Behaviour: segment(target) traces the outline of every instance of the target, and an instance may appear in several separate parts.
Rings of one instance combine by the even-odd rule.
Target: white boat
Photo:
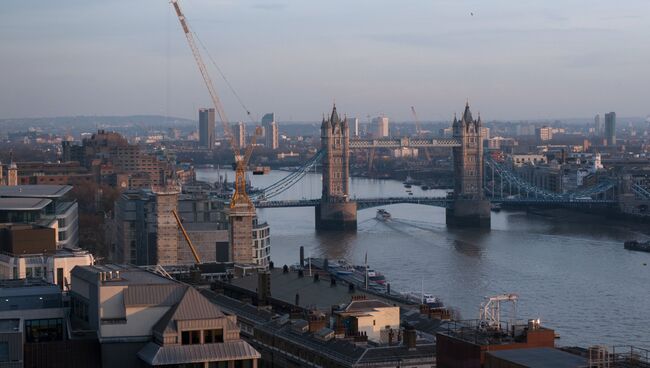
[[[411,292],[405,296],[410,300],[415,302],[419,302],[427,305],[434,306],[441,306],[442,304],[441,300],[429,293]]]
[[[391,215],[390,213],[383,209],[378,209],[376,215],[376,219],[382,221],[388,221],[391,219]]]

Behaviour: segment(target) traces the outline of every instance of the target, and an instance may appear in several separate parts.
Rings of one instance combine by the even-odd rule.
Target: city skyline
[[[335,2],[308,4],[291,1],[264,3],[249,1],[196,1],[183,4],[191,25],[258,121],[264,111],[276,111],[283,121],[315,121],[334,98],[349,117],[385,114],[395,121],[411,120],[409,106],[416,106],[421,120],[448,120],[467,97],[488,120],[587,117],[613,110],[621,116],[646,116],[649,112],[643,95],[650,76],[645,70],[650,53],[641,47],[650,29],[647,15],[650,5],[641,1],[627,1],[614,7],[608,2],[575,1],[569,4],[498,3],[488,6],[477,1],[431,3],[420,1],[403,6],[386,2],[380,4]],[[76,1],[58,5],[39,0],[36,4],[9,3],[0,18],[4,24],[3,80],[14,88],[3,89],[0,101],[1,118],[77,115],[113,115],[156,114],[194,118],[199,107],[210,106],[209,98],[169,3],[145,1],[136,8],[127,1],[106,3]],[[231,121],[249,120],[212,65],[207,63]]]

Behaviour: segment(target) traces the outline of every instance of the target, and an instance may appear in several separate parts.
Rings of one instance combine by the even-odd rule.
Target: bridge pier
[[[470,199],[456,199],[451,206],[446,209],[446,224],[451,227],[462,227],[485,228],[491,228],[491,208],[490,201],[484,199],[480,200]]]
[[[317,230],[355,231],[357,228],[357,202],[346,202],[336,203],[321,201],[315,208],[315,225]]]

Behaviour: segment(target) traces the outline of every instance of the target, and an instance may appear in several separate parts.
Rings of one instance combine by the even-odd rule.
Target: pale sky
[[[414,105],[421,120],[443,120],[462,110],[467,97],[484,119],[517,119],[590,117],[600,112],[616,111],[619,116],[644,116],[650,113],[650,0],[392,0],[184,0],[180,1],[191,25],[255,116],[273,110],[280,121],[318,121],[335,99],[339,111],[365,120],[367,115],[383,113],[395,120],[411,120],[410,106]],[[0,118],[81,115],[165,114],[196,119],[197,109],[211,102],[172,8],[167,0],[3,0],[0,23]],[[246,119],[244,113],[205,55],[204,56],[231,121]]]

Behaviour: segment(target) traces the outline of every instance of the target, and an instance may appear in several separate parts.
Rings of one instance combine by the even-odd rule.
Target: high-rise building
[[[238,122],[237,124],[233,124],[232,129],[234,137],[236,144],[240,147],[245,147],[246,143],[246,128],[244,123],[242,122]]]
[[[553,130],[552,128],[547,126],[542,126],[544,127],[538,128],[536,130],[536,135],[538,140],[541,141],[548,141],[552,139],[553,137]]]
[[[360,136],[360,134],[359,119],[354,117],[352,118],[347,118],[348,122],[349,125],[352,131],[353,136],[357,136],[356,137]]]
[[[386,117],[381,116],[383,117],[377,117],[372,120],[373,134],[374,137],[379,138],[384,137],[388,137],[389,135],[389,119]]]
[[[602,124],[600,114],[596,114],[594,118],[594,134],[597,136],[602,136]]]
[[[275,117],[274,113],[268,113],[263,116],[262,120],[262,124],[264,131],[265,143],[265,147],[274,150],[279,148],[279,135],[277,122],[275,121]]]
[[[215,135],[215,127],[216,117],[214,108],[201,108],[199,111],[199,138],[200,146],[210,149],[214,149]]]
[[[606,142],[608,146],[616,146],[616,112],[611,112],[606,114],[605,115],[605,136]]]

